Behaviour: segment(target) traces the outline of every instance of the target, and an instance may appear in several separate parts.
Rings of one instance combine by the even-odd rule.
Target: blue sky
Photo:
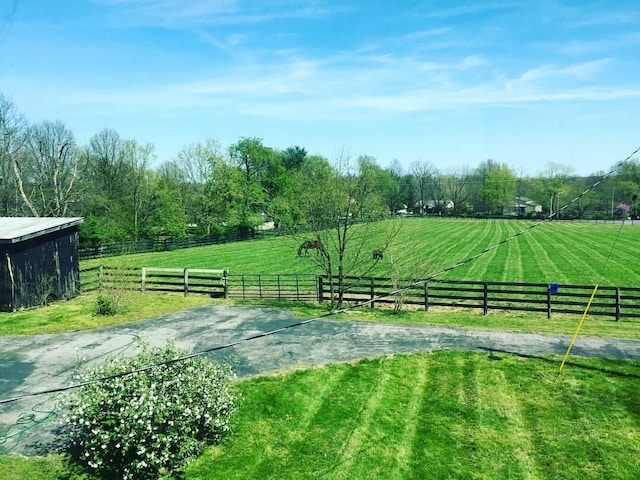
[[[457,1],[201,0],[1,0],[0,5],[0,89],[32,123],[61,119],[82,144],[104,127],[114,128],[125,138],[155,144],[158,162],[172,159],[183,146],[215,137],[225,148],[244,136],[262,138],[265,144],[280,150],[296,144],[325,157],[371,155],[384,167],[396,158],[407,170],[413,160],[429,161],[444,172],[474,167],[488,158],[507,164],[522,175],[536,175],[553,163],[571,167],[577,175],[606,171],[640,145],[640,4],[637,0],[601,1]]]

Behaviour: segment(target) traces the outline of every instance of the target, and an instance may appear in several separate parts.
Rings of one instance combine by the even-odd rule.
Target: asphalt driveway
[[[60,334],[12,337],[0,337],[0,401],[34,392],[62,387],[73,383],[72,375],[78,361],[85,363],[99,362],[106,355],[125,355],[132,350],[133,339],[138,335],[155,345],[162,345],[170,339],[189,351],[200,352],[288,326],[299,321],[288,310],[258,307],[211,306],[178,312],[151,320],[97,330]],[[523,355],[564,354],[571,337],[457,328],[338,321],[322,319],[214,351],[206,355],[219,361],[234,361],[239,377],[268,373],[281,369],[344,361],[387,354],[415,352],[442,349],[503,351]],[[0,450],[27,455],[43,454],[55,449],[60,412],[55,408],[55,396],[45,395],[30,397],[0,405]],[[619,359],[640,360],[640,341],[578,337],[571,355]]]

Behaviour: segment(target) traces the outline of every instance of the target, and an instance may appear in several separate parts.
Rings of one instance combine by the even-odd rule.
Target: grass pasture
[[[545,222],[472,261],[447,273],[441,279],[574,284],[589,285],[640,286],[640,225],[625,225]],[[415,264],[428,264],[430,274],[461,262],[533,225],[532,221],[504,220],[479,220],[416,218],[406,218],[395,221],[387,221],[367,226],[359,226],[368,251],[378,248],[396,221],[400,227],[395,243],[371,274],[382,276],[390,276],[389,258],[398,259],[405,275],[416,276],[422,273],[415,271]],[[106,265],[227,269],[233,273],[321,273],[310,258],[296,256],[298,242],[291,237],[283,236],[244,242],[232,243],[156,253],[138,254],[84,261],[81,266]]]

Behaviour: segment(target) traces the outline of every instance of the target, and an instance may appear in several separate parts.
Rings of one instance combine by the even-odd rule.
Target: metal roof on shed
[[[56,218],[50,217],[0,217],[0,244],[12,243],[16,243],[63,229],[80,224],[84,220],[80,217],[60,217]]]

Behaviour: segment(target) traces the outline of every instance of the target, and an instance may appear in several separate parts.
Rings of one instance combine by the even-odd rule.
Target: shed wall
[[[72,298],[78,295],[80,286],[79,278],[78,243],[78,234],[77,226],[16,243],[0,245],[0,311],[14,311],[24,308],[42,305],[51,300]]]

